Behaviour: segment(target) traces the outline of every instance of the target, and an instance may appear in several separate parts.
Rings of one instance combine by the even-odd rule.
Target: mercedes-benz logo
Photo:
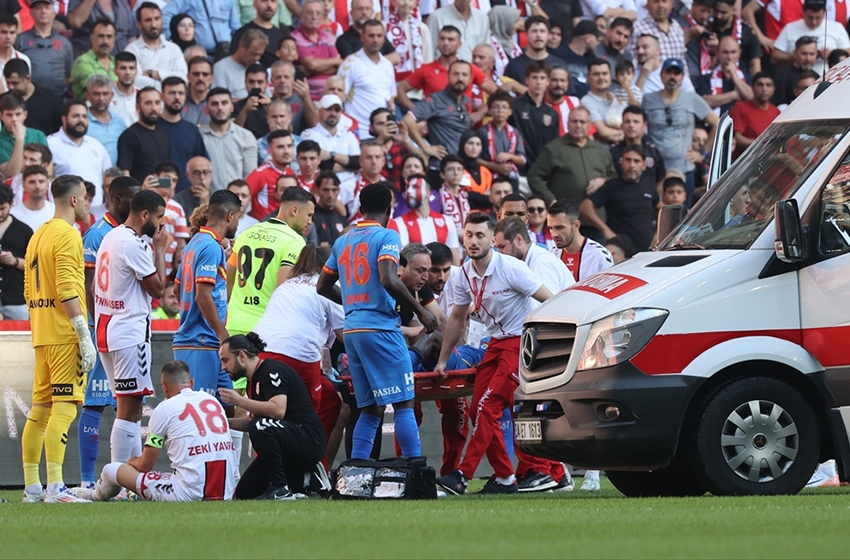
[[[521,358],[523,367],[528,370],[532,370],[535,364],[536,352],[536,346],[537,330],[535,326],[524,330],[521,341]]]

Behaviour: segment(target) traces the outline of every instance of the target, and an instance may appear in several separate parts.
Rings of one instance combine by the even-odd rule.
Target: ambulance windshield
[[[792,196],[816,169],[848,130],[848,121],[821,121],[775,123],[756,141],[706,195],[707,199],[701,202],[659,246],[657,250],[693,249],[746,249],[754,242],[772,220],[776,202]]]

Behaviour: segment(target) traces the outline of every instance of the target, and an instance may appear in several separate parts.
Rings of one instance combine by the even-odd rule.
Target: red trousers
[[[514,474],[514,468],[502,437],[499,422],[505,409],[512,407],[514,394],[518,384],[517,368],[519,361],[520,337],[513,337],[499,340],[492,339],[482,361],[477,368],[472,399],[470,405],[473,423],[473,428],[465,456],[459,467],[465,477],[471,479],[485,453],[497,477],[508,477]]]
[[[458,468],[469,431],[468,414],[469,408],[465,396],[460,398],[434,401],[441,415],[441,423],[443,442],[443,454],[440,477],[454,472]]]
[[[561,480],[565,474],[563,464],[559,462],[530,455],[524,452],[515,445],[514,449],[518,459],[518,463],[516,471],[516,476],[526,477],[533,472],[550,475],[556,482]]]

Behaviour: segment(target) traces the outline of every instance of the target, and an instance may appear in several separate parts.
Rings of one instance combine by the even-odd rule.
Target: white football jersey
[[[559,293],[575,283],[572,274],[565,264],[558,258],[545,249],[532,242],[526,255],[525,262],[528,266],[540,279],[545,287],[549,289],[553,295]]]
[[[580,251],[575,254],[571,254],[565,253],[563,249],[557,248],[550,249],[550,252],[564,262],[578,283],[586,278],[613,266],[613,258],[609,251],[603,246],[597,242],[589,238],[585,238]]]
[[[162,402],[155,408],[149,423],[150,433],[146,445],[158,448],[165,447],[175,475],[180,480],[179,489],[187,494],[180,501],[207,500],[230,500],[236,487],[238,467],[235,447],[231,438],[227,419],[222,405],[207,393],[186,388],[176,395]]]
[[[97,252],[94,286],[96,337],[99,352],[107,352],[132,347],[150,340],[151,298],[142,286],[141,281],[156,272],[151,247],[131,229],[121,224],[105,235]]]

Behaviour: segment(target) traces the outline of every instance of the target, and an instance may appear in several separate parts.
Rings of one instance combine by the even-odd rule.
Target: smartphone
[[[305,79],[305,73],[301,70],[296,70],[295,75],[295,80],[302,81]]]
[[[250,90],[249,95],[251,97],[255,97],[259,98],[261,94],[261,89],[259,88],[254,88]]]
[[[164,188],[170,188],[171,186],[171,179],[167,177],[160,177],[157,182],[159,187]]]

